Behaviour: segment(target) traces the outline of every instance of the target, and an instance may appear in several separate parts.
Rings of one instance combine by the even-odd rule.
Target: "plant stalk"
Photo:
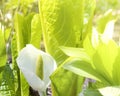
[[[42,91],[38,92],[40,96],[47,96],[46,93],[47,92],[40,92]]]

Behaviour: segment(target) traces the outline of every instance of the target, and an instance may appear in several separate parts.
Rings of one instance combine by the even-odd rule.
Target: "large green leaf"
[[[84,3],[85,5],[84,0],[75,0],[77,1],[69,0],[42,0],[39,2],[39,6],[41,19],[42,28],[46,51],[52,55],[56,60],[59,66],[67,57],[59,48],[59,46],[64,46],[77,47],[81,47],[82,45],[81,40],[82,42],[82,37],[84,18],[84,8],[85,10]],[[75,92],[74,95],[78,95],[78,91],[77,91],[73,89],[67,93],[66,94],[66,90],[71,90],[72,87],[69,85],[73,83],[74,88],[77,88],[80,92],[81,85],[81,83],[79,87],[74,83],[78,81],[81,82],[83,79],[81,76],[80,79],[77,77],[72,81],[71,81],[73,77],[74,76],[76,75],[60,67],[55,72],[51,77],[52,83],[53,95],[56,96],[64,96],[64,95],[68,96],[72,96],[73,94],[73,92]],[[92,17],[90,13],[90,15],[91,20],[88,19],[90,23],[91,25],[91,23],[90,20],[93,21],[92,20],[93,13],[92,12]],[[59,88],[60,85],[61,87],[61,83],[63,87]],[[69,76],[68,78],[68,74],[69,72]],[[94,10],[92,8],[90,9]],[[69,78],[71,79],[66,79]],[[90,6],[92,7],[94,6]],[[93,5],[93,2],[92,3]]]
[[[75,47],[76,46],[78,45],[80,39],[82,27],[83,25],[83,20],[84,0],[75,0],[77,1],[69,0],[41,0],[40,2],[39,0],[39,5],[41,20],[43,34],[44,40],[46,51],[52,55],[56,60],[59,66],[67,57],[58,47],[62,45]]]
[[[75,0],[77,1],[69,0],[47,0],[42,0],[39,2],[39,6],[41,19],[42,28],[46,51],[52,55],[56,60],[59,66],[67,57],[59,48],[59,46],[64,46],[77,47],[81,47],[83,38],[81,38],[83,34],[81,33],[83,32],[84,14],[85,6],[84,8],[85,1],[83,0]],[[72,91],[69,91],[68,94],[67,94],[65,90],[71,89],[70,84],[72,83],[71,79],[72,79],[74,75],[70,71],[69,77],[67,77],[69,72],[64,69],[60,67],[55,72],[51,77],[52,82],[53,94],[55,96],[62,96],[67,95],[67,96],[71,96],[74,94],[71,92],[73,92],[77,93],[73,95],[76,95],[79,93],[75,91],[77,90],[72,89]],[[89,22],[87,27],[90,27],[85,29],[85,32],[87,32],[91,31],[92,24],[92,19],[94,10],[94,6],[92,5],[95,5],[93,1],[93,0],[89,0],[89,5],[88,2],[86,5],[88,4],[89,8],[88,9],[90,8],[90,11],[86,11],[86,13],[88,12],[92,12],[92,14],[90,13],[91,14],[87,13],[91,16],[88,16],[88,20]],[[76,86],[76,84],[73,84],[74,88],[78,88],[78,89],[82,86]],[[75,80],[73,80],[73,82],[77,82],[78,78]],[[61,86],[62,83],[64,87],[59,88],[60,85]],[[84,78],[80,77],[81,79],[80,81]],[[69,79],[65,80],[67,79],[65,78],[71,78]],[[62,80],[58,80],[61,79],[62,77]],[[92,2],[91,4],[90,1]],[[91,26],[89,26],[90,24]]]
[[[23,31],[27,29],[23,28],[23,24],[24,20],[23,16],[19,15],[21,14],[16,13],[15,16],[15,29],[16,33],[17,45],[17,50],[21,51],[19,50],[22,49],[25,45],[25,41],[23,40],[24,36],[24,32],[26,31]]]
[[[33,15],[32,13],[27,16],[24,16],[20,14],[16,13],[15,16],[15,23],[14,21],[15,25],[15,29],[17,38],[18,52],[19,51],[27,44],[30,43],[31,35],[31,22]]]
[[[42,33],[41,25],[40,18],[39,14],[38,14],[34,15],[34,16],[31,23],[31,38],[30,43],[34,45],[36,48],[40,48],[41,37]]]
[[[1,29],[0,32],[0,67],[5,65],[6,63],[7,58],[6,53],[6,47],[5,42],[4,33],[2,33]]]
[[[83,8],[84,0],[76,0],[76,2],[75,2],[72,0],[41,0],[39,5],[40,11],[41,20],[43,35],[46,51],[50,53],[56,60],[59,66],[67,57],[58,47],[62,45],[75,47],[78,46],[80,43],[80,39],[82,30],[83,22],[83,14],[84,6]],[[53,96],[74,96],[79,94],[81,87],[79,83],[82,83],[83,79],[82,77],[79,77],[71,72],[67,71],[61,67],[57,69],[57,70],[51,77],[52,82]],[[66,92],[69,88],[69,92],[67,94]],[[76,88],[76,90],[73,89]],[[73,78],[74,76],[74,80]]]

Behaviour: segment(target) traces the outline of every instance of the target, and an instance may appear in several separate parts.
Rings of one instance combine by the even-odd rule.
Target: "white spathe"
[[[50,83],[50,79],[49,77],[53,72],[56,68],[57,66],[55,60],[48,54],[40,50],[35,48],[33,45],[29,44],[27,45],[26,46],[26,47],[21,50],[17,58],[17,62],[18,66],[24,75],[24,76],[31,87],[35,90],[39,92],[44,92]],[[36,71],[36,64],[38,56],[42,56],[43,64],[43,80],[39,77],[37,76]]]

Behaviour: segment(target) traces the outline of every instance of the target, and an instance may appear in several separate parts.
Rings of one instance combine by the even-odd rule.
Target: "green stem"
[[[39,95],[42,96],[47,96],[46,93],[47,92],[41,92],[40,90]]]
[[[19,96],[22,96],[21,91],[21,74],[19,69],[17,67],[17,71],[18,81],[18,85],[17,94],[19,94]]]

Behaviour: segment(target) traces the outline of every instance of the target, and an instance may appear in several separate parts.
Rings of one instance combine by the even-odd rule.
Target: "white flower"
[[[56,63],[52,57],[48,54],[40,50],[35,48],[33,45],[29,44],[26,47],[21,50],[17,58],[17,62],[18,66],[24,75],[26,79],[29,84],[33,89],[38,91],[40,94],[40,92],[44,92],[50,83],[50,81],[49,77],[53,72],[56,68],[56,66],[57,68]],[[42,68],[39,67],[43,66],[42,67]],[[41,63],[43,64],[40,64]],[[39,70],[40,69],[42,70]],[[40,75],[42,76],[39,76]]]

